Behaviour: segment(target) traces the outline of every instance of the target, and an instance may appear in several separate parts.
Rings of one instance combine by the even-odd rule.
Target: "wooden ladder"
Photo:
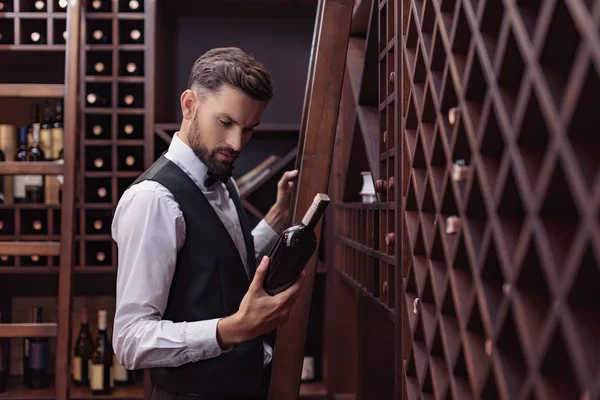
[[[64,163],[54,162],[16,162],[12,161],[0,162],[0,175],[64,175],[61,209],[61,225],[60,242],[46,241],[8,241],[0,242],[0,254],[18,256],[36,255],[41,256],[60,256],[60,264],[58,274],[58,323],[10,323],[0,324],[0,338],[45,337],[56,337],[55,396],[56,400],[65,400],[69,398],[69,370],[72,272],[74,240],[75,198],[76,148],[78,132],[78,122],[79,114],[77,97],[78,87],[80,32],[82,10],[80,0],[69,0],[67,11],[67,36],[65,52],[65,75],[64,84],[33,85],[7,84],[0,84],[0,97],[33,97],[37,98],[64,97]]]

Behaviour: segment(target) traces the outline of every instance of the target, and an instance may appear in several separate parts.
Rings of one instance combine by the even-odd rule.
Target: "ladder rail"
[[[63,193],[61,219],[61,251],[59,271],[57,345],[56,362],[55,394],[57,400],[67,400],[70,396],[70,361],[72,290],[72,279],[74,251],[74,216],[76,211],[75,196],[75,186],[77,159],[77,142],[79,134],[79,113],[78,100],[80,57],[80,43],[82,36],[81,28],[82,12],[81,0],[69,0],[67,11],[67,30],[68,34],[65,55],[65,77],[64,124],[65,128],[64,151]]]

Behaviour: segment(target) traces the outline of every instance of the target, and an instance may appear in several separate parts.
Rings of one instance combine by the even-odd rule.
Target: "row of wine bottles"
[[[72,382],[77,386],[88,386],[93,394],[110,394],[116,385],[128,385],[134,382],[134,372],[126,369],[119,363],[114,354],[108,332],[107,311],[103,309],[98,311],[98,335],[95,342],[89,329],[88,312],[86,308],[82,308],[79,333],[74,343],[71,371]],[[22,352],[23,356],[23,377],[25,385],[31,389],[44,389],[51,385],[49,370],[49,338],[28,337],[23,340]],[[7,364],[8,356],[2,352],[4,348],[0,339],[0,392],[6,391],[9,373]],[[35,305],[31,310],[31,323],[43,323],[43,308]]]
[[[105,19],[87,19],[87,32],[86,36],[87,44],[93,45],[96,44],[112,44],[113,40],[112,29],[112,21]],[[119,33],[118,38],[120,44],[144,44],[144,20],[119,19]]]
[[[18,127],[18,143],[14,154],[4,154],[9,149],[15,149],[14,143],[4,143],[0,152],[0,162],[11,158],[18,162],[60,161],[63,157],[63,141],[64,137],[63,122],[63,104],[62,99],[55,103],[55,111],[53,115],[50,101],[46,101],[43,119],[40,123],[38,104],[33,104],[31,110],[31,121],[29,125]],[[12,195],[11,200],[17,203],[41,203],[56,204],[60,203],[60,197],[62,182],[62,176],[24,175],[14,175],[12,192],[8,195],[3,184],[7,181],[0,180],[2,196],[0,198],[3,202],[10,202],[7,196]],[[5,140],[15,140],[8,138]]]
[[[0,0],[0,12],[15,12],[14,2],[21,1],[19,12],[47,12],[49,9],[49,4],[50,0]],[[87,12],[112,12],[112,0],[88,0],[87,5]],[[119,12],[143,12],[143,0],[121,0],[119,3]],[[68,0],[53,0],[53,12],[65,12],[68,5]]]

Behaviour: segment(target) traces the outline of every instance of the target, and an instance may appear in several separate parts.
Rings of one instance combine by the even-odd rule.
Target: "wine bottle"
[[[118,359],[114,353],[113,356],[113,365],[114,377],[115,385],[124,386],[130,384],[132,377],[132,373],[128,370],[121,364],[119,363]]]
[[[64,138],[63,111],[63,101],[61,98],[56,104],[54,120],[52,127],[51,133],[52,143],[50,157],[54,160],[58,160],[60,152],[63,148]]]
[[[142,32],[138,29],[132,29],[129,34],[129,36],[132,42],[141,42],[142,36]]]
[[[13,185],[14,199],[15,203],[22,203],[26,201],[25,186],[25,175],[14,175],[13,180]],[[16,153],[15,157],[15,161],[20,162],[25,162],[27,159],[27,127],[19,127],[19,147]]]
[[[110,4],[110,0],[92,0],[91,5],[91,11],[94,12],[111,12]]]
[[[41,32],[37,31],[33,31],[28,35],[27,40],[27,44],[38,44],[36,45],[46,44],[46,39],[45,35]]]
[[[29,339],[29,355],[28,359],[29,375],[29,381],[28,386],[32,389],[41,389],[49,386],[48,371],[48,338],[44,337],[34,337]],[[34,323],[43,323],[43,308],[36,306],[32,308],[32,317]]]
[[[128,4],[129,9],[132,11],[138,11],[140,7],[140,4],[138,0],[130,0]]]
[[[311,205],[304,216],[301,222],[293,225],[284,230],[280,235],[268,254],[270,261],[269,269],[264,281],[263,287],[268,294],[274,295],[283,291],[292,285],[298,278],[315,251],[317,243],[316,236],[314,230],[330,201],[329,197],[325,194],[319,193],[315,197]]]
[[[67,6],[68,4],[68,0],[59,0],[58,2],[59,10],[62,11],[66,11]]]
[[[45,199],[44,194],[44,180],[42,175],[27,175],[25,179],[25,187],[26,201],[33,203],[43,203]],[[45,155],[39,146],[40,136],[40,124],[36,123],[33,127],[32,147],[28,150],[27,157],[27,161],[30,162],[45,161]]]
[[[51,131],[53,123],[51,109],[50,104],[48,100],[45,101],[44,116],[41,124],[40,131],[40,141],[39,145],[41,150],[47,157],[50,161],[52,159],[51,155],[52,151],[51,149],[52,145],[52,136]]]
[[[14,0],[0,0],[0,12],[6,13],[14,11],[12,1]]]
[[[101,95],[91,92],[87,94],[86,99],[88,104],[92,106],[99,107],[107,107],[109,106],[109,102],[107,98]]]
[[[92,33],[92,37],[94,40],[96,44],[105,43],[109,42],[108,41],[108,37],[102,29],[95,29]]]
[[[75,384],[79,386],[84,385],[89,385],[89,364],[94,352],[94,345],[91,334],[89,329],[87,308],[83,307],[81,310],[79,334],[75,343],[73,360],[72,365],[72,377]]]
[[[46,1],[42,0],[31,0],[31,8],[33,12],[45,12],[47,8]]]
[[[113,352],[112,347],[107,330],[107,314],[106,310],[98,310],[98,321],[99,335],[97,339],[96,348],[92,357],[90,367],[90,388],[93,395],[107,394],[111,394],[114,388],[113,367],[113,363],[112,356]]]
[[[27,140],[27,148],[30,148],[32,145],[32,141],[33,125],[39,122],[39,104],[36,103],[31,106],[31,113],[30,124],[28,125]]]
[[[0,393],[4,393],[7,389],[8,373],[7,358],[7,354],[5,353],[6,349],[4,347],[4,343],[2,339],[0,339]],[[0,324],[2,321],[2,315],[0,312]]]

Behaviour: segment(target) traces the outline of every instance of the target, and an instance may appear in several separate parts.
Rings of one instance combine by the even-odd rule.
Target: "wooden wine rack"
[[[404,133],[406,168],[404,176],[404,231],[403,250],[410,258],[404,272],[404,361],[403,388],[408,399],[429,395],[439,398],[598,398],[599,349],[597,318],[588,312],[600,304],[592,292],[600,287],[597,250],[599,242],[597,164],[592,155],[600,151],[593,98],[600,87],[600,37],[594,27],[592,2],[566,1],[508,2],[510,1],[403,1]]]
[[[329,358],[344,360],[331,364],[351,377],[351,384],[333,379],[331,393],[352,393],[355,398],[454,399],[489,398],[600,399],[600,347],[597,317],[592,313],[600,304],[595,293],[600,287],[599,167],[600,137],[595,133],[599,120],[596,103],[600,86],[600,2],[577,0],[510,1],[506,0],[374,0],[363,59],[353,53],[352,40],[348,56],[350,74],[362,75],[362,85],[349,82],[348,88],[361,88],[354,104],[358,125],[338,126],[340,145],[335,178],[345,186],[335,214],[336,266],[343,271],[342,283],[336,283],[330,327],[332,338],[353,327],[346,340],[333,344]],[[344,199],[356,199],[360,179],[355,166],[363,157],[375,178],[385,181],[395,174],[400,191],[381,196],[377,204],[347,203]],[[378,141],[360,113],[373,104],[365,101],[365,85],[377,57],[371,49],[376,46],[379,52]],[[388,303],[374,282],[383,280],[381,264],[394,266],[397,293],[392,330],[375,318]],[[360,336],[376,328],[385,347],[365,342]],[[382,240],[394,231],[398,247],[391,253]],[[369,142],[380,144],[377,169]],[[393,10],[396,20],[392,37],[386,12]],[[358,298],[356,311],[340,306]],[[386,59],[391,49],[397,49],[394,62]],[[377,44],[369,41],[374,32],[380,32]],[[398,87],[389,87],[391,70]],[[388,353],[395,348],[393,369]]]
[[[78,255],[79,270],[85,272],[115,272],[117,267],[117,249],[110,230],[114,210],[123,192],[153,161],[153,145],[154,103],[153,89],[154,50],[153,39],[154,3],[150,1],[139,1],[140,7],[135,13],[129,10],[127,1],[112,1],[108,9],[95,12],[88,0],[83,27],[85,41],[82,45],[82,58],[80,102],[83,112],[81,128],[80,157],[82,168],[80,179]],[[98,107],[86,97],[91,93],[107,97],[108,103]],[[106,36],[99,44],[94,35],[95,30],[103,31]],[[129,33],[136,29],[141,35],[140,39],[134,40]],[[128,71],[129,62],[135,64],[137,70],[133,74]]]

